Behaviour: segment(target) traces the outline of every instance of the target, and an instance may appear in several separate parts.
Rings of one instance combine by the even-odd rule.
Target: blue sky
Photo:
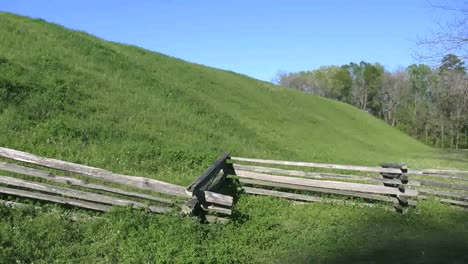
[[[172,0],[150,1],[130,1],[116,0],[110,1],[84,0],[80,1],[0,0],[0,10],[44,19],[74,29],[79,29],[108,40],[132,44],[189,61],[223,69],[230,70],[268,81],[280,70],[292,72],[302,70],[311,70],[324,65],[340,65],[358,61],[379,62],[391,70],[414,63],[413,54],[416,48],[415,42],[418,36],[428,35],[436,26],[436,22],[443,22],[449,18],[431,8],[428,1],[392,0],[328,1],[324,0],[308,1],[303,0],[277,1],[273,0],[227,1],[180,1]]]

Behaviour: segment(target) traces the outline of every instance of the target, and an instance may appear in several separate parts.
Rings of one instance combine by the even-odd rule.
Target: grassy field
[[[437,150],[424,145],[366,113],[348,105],[266,83],[241,75],[190,63],[136,47],[109,42],[42,21],[0,12],[0,145],[41,155],[105,168],[115,172],[145,176],[183,185],[190,183],[223,151],[228,150],[235,156],[367,165],[377,165],[382,162],[403,162],[414,168],[468,168],[468,153]],[[195,219],[180,218],[176,215],[152,215],[142,212],[120,209],[108,214],[93,214],[77,210],[72,211],[53,206],[17,209],[0,208],[0,262],[84,262],[95,263],[130,262],[230,263],[241,262],[335,262],[374,260],[378,262],[467,262],[468,234],[468,214],[433,201],[421,202],[415,210],[404,216],[387,211],[383,207],[367,208],[313,204],[296,205],[282,200],[239,195],[232,223],[225,226],[199,224]]]

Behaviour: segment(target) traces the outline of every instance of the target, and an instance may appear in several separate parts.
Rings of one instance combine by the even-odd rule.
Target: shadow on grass
[[[319,262],[334,263],[468,263],[468,212],[442,205],[434,201],[429,201],[422,204],[422,208],[405,215],[379,214],[365,217],[349,227],[345,235],[331,235],[328,241],[322,242],[330,245],[328,251],[319,253],[313,248],[303,248],[282,257],[280,262],[287,261],[293,263],[315,263]]]
[[[237,203],[239,199],[242,192],[240,183],[236,180],[231,178],[228,178],[221,188],[220,193],[234,197],[233,198],[233,207],[232,214],[229,218],[233,221],[237,223],[241,224],[249,220],[250,219],[249,215],[239,212],[241,211],[235,210],[235,208]]]

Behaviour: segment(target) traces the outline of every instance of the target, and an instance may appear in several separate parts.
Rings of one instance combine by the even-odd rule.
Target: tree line
[[[390,71],[380,64],[364,62],[347,64],[340,66],[324,66],[312,71],[304,71],[293,73],[280,72],[274,79],[277,84],[351,104],[382,119],[390,125],[396,127],[412,136],[433,146],[445,148],[468,148],[468,77],[464,61],[454,54],[448,54],[443,57],[438,67],[433,68],[424,64],[413,64],[406,68]]]

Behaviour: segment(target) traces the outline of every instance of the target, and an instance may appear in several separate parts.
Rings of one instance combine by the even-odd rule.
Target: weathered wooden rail
[[[232,157],[233,166],[240,183],[244,185],[245,192],[260,195],[267,195],[305,201],[324,201],[324,199],[317,197],[304,196],[304,194],[291,193],[283,191],[304,191],[315,194],[329,194],[361,198],[365,200],[392,202],[400,210],[409,205],[416,205],[416,199],[426,199],[432,195],[441,202],[459,206],[468,207],[468,184],[460,183],[468,180],[468,171],[427,169],[423,170],[408,169],[406,165],[387,163],[377,167],[290,161],[272,160],[237,157]],[[366,175],[353,175],[325,172],[285,169],[283,167],[299,167],[321,171],[329,169],[343,171],[357,171]],[[283,168],[269,167],[264,165],[273,165],[280,166]],[[370,173],[380,173],[376,176],[369,176]],[[409,179],[409,175],[414,175],[413,179]]]
[[[134,208],[142,208],[155,213],[163,213],[180,209],[185,215],[195,216],[210,222],[227,222],[232,210],[234,200],[232,196],[219,193],[227,178],[234,178],[241,184],[245,193],[257,195],[272,196],[304,202],[330,202],[334,204],[350,204],[349,197],[363,199],[362,205],[373,206],[375,201],[393,204],[398,211],[405,211],[408,206],[417,206],[417,200],[434,197],[441,202],[468,208],[468,172],[453,170],[412,170],[401,164],[386,163],[378,167],[258,159],[235,157],[230,157],[229,153],[224,153],[191,184],[187,187],[177,185],[149,178],[120,174],[89,166],[34,155],[26,152],[0,147],[0,157],[10,161],[0,161],[0,194],[61,204],[104,212],[110,210],[112,206],[130,206]],[[16,202],[0,200],[0,204],[7,206],[17,206]],[[50,170],[68,172],[66,177]],[[354,171],[354,174],[336,173],[336,171]],[[146,190],[152,193],[143,193],[135,190]],[[281,167],[268,167],[264,165],[272,165]],[[127,185],[131,190],[123,188]],[[4,173],[14,173],[8,176]]]
[[[186,214],[195,215],[202,215],[206,218],[212,221],[219,221],[224,222],[228,219],[220,217],[212,217],[203,213],[204,211],[227,215],[231,215],[231,209],[233,202],[233,197],[232,197],[224,203],[218,203],[218,205],[214,204],[211,200],[207,199],[206,192],[213,192],[218,190],[226,180],[228,174],[232,174],[233,170],[232,165],[227,163],[227,161],[230,157],[228,152],[221,155],[212,165],[203,172],[201,176],[196,179],[186,190],[188,194],[193,197],[184,205],[183,210]]]
[[[0,147],[0,157],[16,162],[21,162],[70,173],[89,178],[119,185],[119,188],[74,177],[57,175],[47,170],[34,168],[9,162],[0,162],[0,171],[23,175],[21,178],[0,175],[0,193],[25,198],[63,204],[99,211],[107,211],[113,206],[130,206],[134,208],[143,208],[156,213],[162,213],[183,208],[185,201],[195,198],[203,200],[203,209],[209,212],[214,212],[218,214],[230,214],[233,201],[233,197],[214,192],[222,182],[222,177],[212,186],[197,185],[194,191],[187,191],[186,187],[148,178],[114,173],[106,170],[69,162],[37,156],[26,152]],[[152,191],[152,195],[135,191],[124,190],[123,186],[128,186],[132,188]],[[54,183],[53,185],[46,183],[24,179],[24,176]],[[205,218],[209,221],[219,221],[210,217]],[[74,189],[73,187],[85,188],[86,191]],[[92,192],[97,190],[106,194]],[[156,195],[161,193],[164,197]]]
[[[343,198],[348,197],[360,198],[366,201],[380,201],[393,203],[398,210],[402,210],[406,207],[416,205],[417,190],[409,188],[409,186],[420,186],[418,181],[409,181],[406,174],[407,170],[406,166],[397,164],[384,164],[380,167],[371,167],[350,165],[328,164],[305,162],[270,160],[235,157],[232,158],[235,175],[244,186],[244,192],[259,195],[267,195],[302,201],[323,202],[328,200],[316,195],[326,194],[338,196]],[[325,170],[329,169],[349,171],[357,171],[369,173],[381,173],[378,177],[363,175],[353,175],[323,172],[316,172],[252,165],[248,164],[258,164],[279,165],[283,167],[304,167]]]

